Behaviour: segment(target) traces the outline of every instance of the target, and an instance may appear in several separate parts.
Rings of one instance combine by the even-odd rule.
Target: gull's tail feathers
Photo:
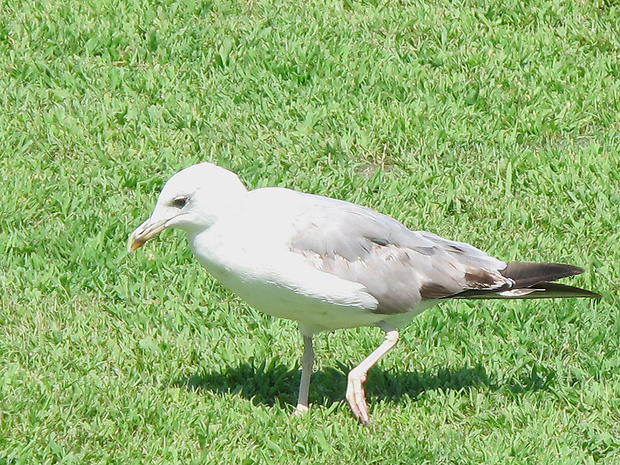
[[[584,271],[581,267],[571,265],[552,263],[520,262],[510,262],[500,273],[514,282],[509,288],[500,291],[482,290],[468,290],[450,297],[468,299],[530,299],[553,298],[593,298],[600,299],[601,297],[598,293],[572,286],[554,283],[552,281],[580,274]]]

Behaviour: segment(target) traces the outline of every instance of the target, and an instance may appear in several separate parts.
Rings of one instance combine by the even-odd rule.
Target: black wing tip
[[[553,263],[549,265],[552,265],[561,268],[567,271],[567,273],[570,273],[570,276],[578,275],[584,273],[585,269],[581,267],[573,265]]]
[[[541,298],[565,298],[569,297],[580,298],[592,298],[600,301],[603,297],[598,293],[576,287],[552,282],[560,279],[584,273],[584,269],[577,266],[558,263],[530,262],[509,262],[500,273],[507,278],[510,278],[513,282],[509,289],[504,290],[505,294],[500,291],[470,289],[451,297],[462,298],[536,299]]]
[[[559,263],[531,262],[525,262],[515,261],[508,263],[504,269],[500,271],[502,275],[513,280],[516,283],[511,287],[515,288],[522,287],[531,287],[536,284],[544,282],[551,282],[560,279],[577,275],[582,273],[586,270],[578,266]]]
[[[598,300],[602,300],[602,295],[598,293],[586,289],[557,283],[541,283],[531,287],[530,289],[538,289],[551,294],[556,293],[558,297],[592,298]]]
[[[574,265],[562,263],[550,262],[541,262],[519,261],[512,261],[507,263],[507,267],[503,270],[509,270],[512,268],[516,268],[517,270],[538,269],[561,270],[565,272],[569,272],[575,274],[579,274],[584,272],[586,270],[584,268]]]

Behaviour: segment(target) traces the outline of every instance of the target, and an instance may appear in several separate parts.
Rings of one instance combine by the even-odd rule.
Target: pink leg
[[[314,355],[312,337],[303,336],[304,344],[304,350],[301,363],[302,372],[297,406],[295,411],[295,415],[305,413],[309,408],[309,403],[308,401],[310,380],[313,368],[314,360]]]
[[[385,338],[384,342],[356,367],[349,372],[346,394],[346,398],[349,403],[355,417],[359,419],[362,424],[368,425],[369,421],[368,407],[366,402],[363,384],[366,380],[368,370],[374,366],[386,353],[392,349],[398,340],[399,334],[397,330],[384,324],[378,324],[385,332]]]

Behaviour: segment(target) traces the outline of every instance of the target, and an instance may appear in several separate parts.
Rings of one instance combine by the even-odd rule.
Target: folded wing
[[[598,297],[595,293],[578,288],[549,283],[554,280],[582,273],[582,269],[571,265],[523,262],[505,263],[466,243],[451,241],[425,231],[411,231],[395,219],[361,206],[338,200],[305,194],[308,208],[295,219],[289,245],[291,251],[301,254],[314,266],[322,271],[363,285],[378,302],[375,312],[388,315],[408,312],[426,301],[450,298],[501,298]]]

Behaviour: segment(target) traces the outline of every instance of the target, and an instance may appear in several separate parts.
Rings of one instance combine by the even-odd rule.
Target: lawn
[[[620,464],[620,314],[617,294],[620,232],[620,9],[614,1],[413,1],[53,0],[3,0],[0,11],[0,464],[103,464],[282,463],[565,464]],[[294,322],[263,316],[220,286],[194,260],[181,232],[168,232],[128,257],[125,246],[128,234],[148,216],[164,181],[181,168],[207,159],[236,171],[249,187],[283,186],[360,203],[395,217],[413,229],[424,229],[475,245],[503,259],[567,262],[586,268],[586,273],[568,282],[600,292],[604,300],[455,302],[428,310],[403,330],[400,344],[370,373],[367,385],[372,421],[368,428],[356,423],[344,399],[346,372],[383,340],[379,328],[361,328],[316,336],[317,365],[310,391],[311,411],[294,418],[302,342]]]

